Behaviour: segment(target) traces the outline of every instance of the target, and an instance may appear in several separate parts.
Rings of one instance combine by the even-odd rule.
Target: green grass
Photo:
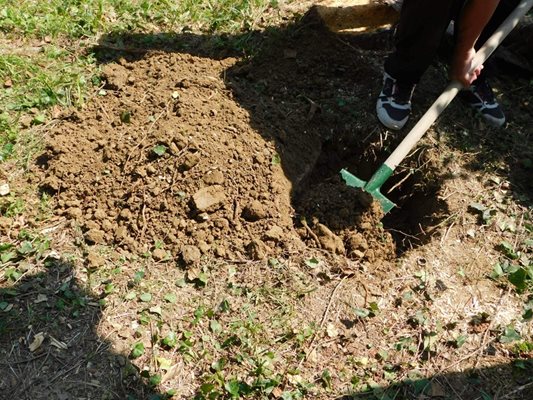
[[[93,60],[91,56],[84,58],[73,57],[69,51],[52,46],[46,46],[43,53],[30,56],[8,55],[0,59],[0,79],[4,82],[10,81],[9,87],[0,92],[0,103],[6,111],[22,111],[34,108],[41,110],[54,105],[68,106],[81,104],[83,102],[88,81],[94,73]]]
[[[18,130],[15,122],[7,113],[2,113],[0,116],[0,163],[10,157],[13,152],[14,144],[17,138]]]
[[[23,145],[16,147],[21,138],[21,129],[46,123],[49,119],[48,109],[53,106],[67,107],[72,106],[80,106],[85,100],[89,89],[93,83],[97,83],[97,70],[92,56],[76,57],[72,52],[50,45],[43,48],[43,52],[27,55],[7,55],[0,57],[0,84],[5,87],[0,92],[0,106],[3,112],[0,116],[0,162],[10,158],[17,153],[22,161],[27,158],[25,152],[30,151],[30,147]],[[24,140],[25,144],[34,140],[26,134]]]
[[[233,32],[237,30],[252,28],[267,7],[276,5],[277,1],[267,0],[194,0],[176,1],[160,0],[154,1],[94,0],[78,1],[74,0],[30,1],[20,1],[8,0],[2,2],[2,11],[0,11],[0,30],[11,34],[38,37],[52,36],[50,37],[65,36],[71,38],[91,37],[101,32],[112,30],[131,31],[158,31],[162,29],[174,29],[186,26],[201,30]]]

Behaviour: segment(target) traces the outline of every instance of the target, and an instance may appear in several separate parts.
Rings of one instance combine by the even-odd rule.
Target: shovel
[[[341,170],[341,175],[348,186],[359,188],[368,193],[379,202],[384,212],[387,213],[396,205],[390,200],[380,191],[382,186],[393,173],[395,169],[411,151],[420,139],[443,111],[451,102],[462,88],[462,85],[456,81],[452,81],[411,130],[398,146],[373,175],[368,182],[356,177],[345,169]],[[530,10],[533,5],[533,0],[523,0],[509,16],[504,21],[501,25],[476,54],[472,63],[472,70],[483,64],[486,60],[495,50],[503,40],[516,26],[521,18]]]

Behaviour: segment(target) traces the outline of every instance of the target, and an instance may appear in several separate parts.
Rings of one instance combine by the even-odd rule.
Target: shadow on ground
[[[86,290],[87,283],[74,278],[73,265],[64,260],[49,258],[44,263],[44,271],[19,278],[14,286],[4,285],[0,290],[0,352],[0,399],[40,399],[60,400],[75,399],[161,399],[166,398],[143,383],[138,370],[128,361],[128,354],[121,354],[113,349],[112,344],[98,332],[101,310],[100,299]]]
[[[73,276],[72,264],[61,260],[49,259],[45,262],[46,270],[38,274],[23,277],[14,285],[0,290],[1,317],[0,322],[0,399],[66,399],[165,399],[165,395],[157,394],[154,388],[144,385],[137,370],[130,363],[125,355],[113,350],[111,343],[97,331],[101,313],[99,299],[85,290],[86,283],[81,282]],[[495,356],[493,366],[454,373],[445,371],[428,379],[418,375],[413,375],[390,387],[378,386],[350,392],[334,398],[341,400],[377,399],[381,400],[448,399],[469,399],[530,400],[533,396],[533,360],[530,353],[517,354],[513,364],[499,364]],[[355,387],[360,387],[359,381],[368,382],[368,376],[359,376],[355,366],[352,381]],[[396,367],[385,367],[383,371],[375,373],[379,375],[386,373],[391,377],[402,374]],[[484,359],[490,359],[491,345],[485,349]],[[462,360],[458,360],[453,365],[459,366]],[[41,335],[44,340],[39,344]],[[471,357],[479,356],[474,352]]]
[[[218,59],[234,56],[242,60],[224,73],[224,80],[239,104],[249,112],[251,125],[267,140],[275,143],[285,175],[292,183],[292,201],[297,215],[305,215],[309,211],[300,199],[326,181],[339,187],[345,184],[338,178],[340,169],[345,168],[362,179],[368,179],[401,140],[403,133],[395,134],[383,129],[376,120],[374,109],[376,95],[380,90],[382,60],[392,47],[391,33],[387,30],[358,35],[333,34],[325,28],[317,16],[316,9],[312,9],[296,24],[239,35],[198,35],[190,33],[134,34],[130,33],[112,33],[103,37],[94,50],[99,64],[112,63],[121,60],[131,64],[156,52],[177,52]],[[383,187],[383,192],[399,205],[383,222],[395,233],[400,251],[423,244],[431,237],[430,230],[448,215],[446,202],[437,197],[443,181],[449,178],[442,170],[443,162],[429,159],[427,144],[421,144]],[[471,135],[469,144],[465,145],[463,133],[466,124],[471,124],[474,133],[479,122],[456,101],[445,113],[449,115],[437,123],[437,129],[462,137],[446,139],[469,152],[473,147],[480,152],[477,165],[471,165],[472,169],[485,169],[488,163],[499,164],[498,172],[508,176],[515,197],[526,204],[531,204],[533,190],[530,178],[533,156],[526,143],[532,143],[526,122],[531,113],[516,119],[506,129],[499,131],[483,129],[488,138]],[[421,85],[417,92],[418,109],[425,110],[447,84],[443,73],[436,81]],[[350,221],[332,210],[328,215],[336,221],[331,224],[340,228],[350,226]],[[512,94],[506,97],[509,108],[522,100],[512,98]],[[509,115],[511,121],[518,115],[512,111]],[[418,110],[412,121],[423,113]],[[349,203],[352,199],[349,193],[345,200]],[[502,165],[509,166],[502,172]]]
[[[430,379],[408,379],[399,384],[392,385],[388,387],[376,387],[364,392],[356,392],[335,398],[338,400],[407,400],[422,399],[485,400],[491,399],[508,400],[525,400],[533,398],[533,381],[531,377],[533,370],[533,364],[531,360],[518,360],[514,365],[504,364],[482,369],[468,370],[461,373],[445,373],[435,376]]]

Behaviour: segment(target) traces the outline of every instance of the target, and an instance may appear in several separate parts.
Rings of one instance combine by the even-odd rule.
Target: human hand
[[[483,68],[483,64],[473,69],[472,63],[474,59],[476,52],[474,48],[469,48],[465,50],[457,49],[455,53],[451,68],[450,75],[450,79],[453,80],[459,81],[465,88],[470,86],[471,83],[476,80],[480,73]]]

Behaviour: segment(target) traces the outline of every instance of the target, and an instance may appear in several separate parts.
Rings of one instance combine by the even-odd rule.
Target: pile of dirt
[[[56,212],[74,221],[82,229],[86,243],[93,245],[115,245],[133,252],[152,251],[155,259],[178,258],[190,265],[207,255],[228,259],[258,259],[300,251],[306,246],[318,247],[331,252],[365,260],[387,259],[395,254],[393,242],[381,229],[381,211],[367,200],[361,201],[343,184],[333,183],[343,161],[323,173],[324,183],[307,181],[320,157],[323,143],[335,135],[335,141],[356,142],[370,131],[355,112],[344,120],[339,119],[339,113],[344,111],[346,98],[365,105],[353,92],[354,83],[366,103],[369,75],[378,75],[371,65],[375,61],[355,52],[318,26],[290,36],[292,40],[279,47],[275,44],[251,61],[213,53],[168,49],[143,53],[106,51],[105,57],[114,60],[103,66],[103,87],[85,108],[66,115],[51,131],[45,151],[39,158],[42,175],[41,189],[54,197]],[[171,41],[182,42],[191,38],[178,36]]]

